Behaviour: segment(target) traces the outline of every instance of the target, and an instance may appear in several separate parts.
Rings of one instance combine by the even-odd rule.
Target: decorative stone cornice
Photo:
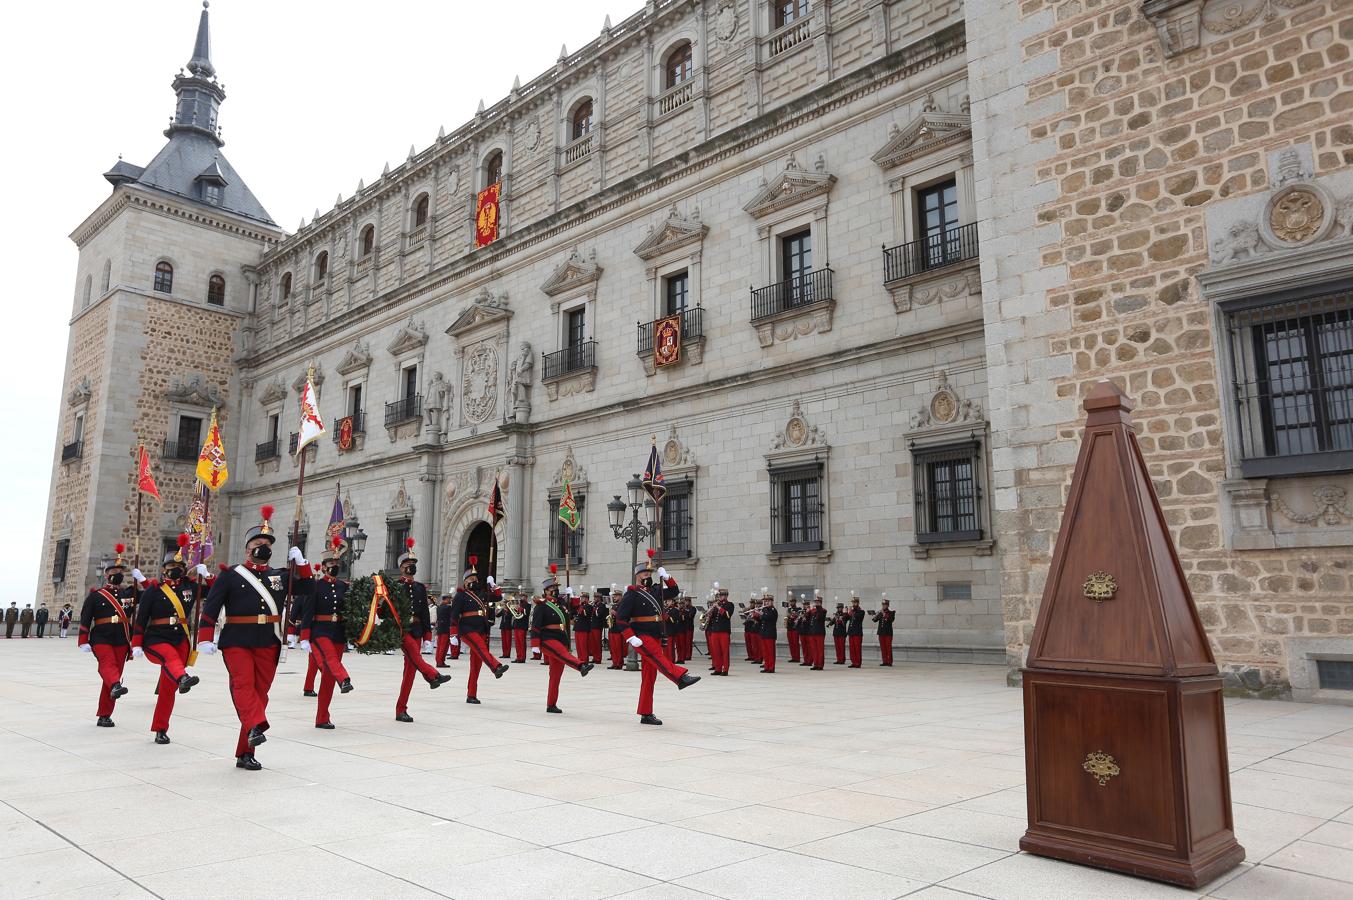
[[[586,486],[589,482],[586,470],[577,463],[571,444],[566,450],[565,455],[558,469],[554,472],[551,482],[551,488],[562,490],[566,478],[571,486],[576,492],[580,485]]]
[[[421,349],[426,345],[428,338],[427,332],[422,323],[411,317],[401,328],[395,337],[387,347],[387,352],[394,356],[398,356]]]
[[[508,304],[508,297],[507,293],[493,294],[485,286],[466,309],[459,314],[455,320],[446,330],[447,335],[458,338],[484,327],[509,320],[514,315]]]
[[[967,113],[945,113],[928,101],[922,112],[903,128],[895,125],[890,129],[888,141],[870,158],[884,170],[895,168],[943,149],[962,146],[971,142],[971,119]]]
[[[73,386],[66,399],[67,405],[73,408],[76,408],[87,405],[92,396],[92,389],[90,379],[86,376],[80,382]]]
[[[978,401],[962,399],[948,381],[946,372],[942,370],[938,373],[938,386],[922,408],[912,414],[910,421],[910,427],[913,431],[926,429],[939,428],[963,424],[968,425],[984,422],[982,405]]]
[[[185,380],[174,380],[165,393],[165,399],[178,404],[207,408],[221,406],[220,392],[216,385],[207,383],[203,374],[194,373]]]
[[[348,376],[367,369],[372,361],[372,356],[366,343],[359,339],[347,353],[336,367],[336,371],[341,375]]]
[[[550,296],[560,295],[598,281],[604,269],[596,263],[595,250],[590,251],[585,260],[575,248],[566,261],[556,268],[541,286],[541,291]]]
[[[753,323],[760,347],[767,348],[773,345],[776,341],[785,342],[815,333],[826,333],[832,330],[836,301],[832,298],[781,311]]]
[[[318,364],[314,365],[313,384],[317,391],[322,387],[325,377],[322,366]],[[300,374],[292,383],[292,387],[299,395],[304,388],[308,371]]]
[[[1154,25],[1166,57],[1174,57],[1195,49],[1200,45],[1202,15],[1204,0],[1144,0],[1140,6],[1143,16]]]
[[[700,244],[708,231],[708,226],[700,222],[699,206],[695,207],[689,217],[682,216],[673,203],[666,219],[657,227],[650,225],[646,236],[632,251],[643,260],[652,260],[664,254],[686,247]]]
[[[793,155],[787,161],[784,169],[774,181],[768,182],[763,180],[757,192],[743,208],[745,212],[757,218],[794,205],[814,197],[827,195],[837,180],[835,176],[825,172],[825,157],[818,155],[813,171],[802,169]]]
[[[287,389],[280,377],[270,382],[260,393],[258,399],[259,403],[266,407],[275,405],[281,403],[287,395]]]

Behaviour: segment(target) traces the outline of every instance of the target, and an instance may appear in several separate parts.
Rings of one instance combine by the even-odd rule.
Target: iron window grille
[[[385,407],[385,425],[388,427],[419,418],[422,414],[421,405],[421,395],[413,395],[394,402],[387,403]]]
[[[977,223],[972,223],[929,235],[916,240],[883,250],[884,255],[885,283],[961,262],[976,259],[979,252]]]
[[[663,557],[669,559],[689,559],[693,554],[694,519],[692,515],[693,509],[693,482],[680,480],[667,483],[667,492],[663,499],[661,523],[661,544]],[[655,548],[658,544],[651,542]]]
[[[783,312],[815,303],[833,299],[831,268],[824,268],[789,278],[762,288],[751,288],[751,320],[756,321]]]
[[[822,482],[824,470],[820,461],[808,465],[773,469],[770,473],[771,495],[770,519],[772,552],[819,551],[825,546],[822,537],[822,517],[825,510],[822,504]]]
[[[579,344],[566,347],[561,350],[544,354],[544,380],[551,380],[576,372],[595,368],[596,341],[585,341]]]
[[[256,462],[263,462],[279,458],[279,442],[278,438],[274,437],[270,440],[257,444],[255,458]]]
[[[410,534],[411,520],[400,520],[387,524],[387,532],[385,562],[385,570],[389,572],[396,572],[398,568],[398,558],[406,550],[406,541]]]
[[[979,478],[981,467],[981,443],[975,440],[936,448],[913,449],[913,464],[916,513],[916,536],[918,543],[931,543],[981,540],[983,536],[981,516],[981,489]]]
[[[549,500],[549,557],[548,562],[561,567],[565,566],[566,558],[569,566],[580,569],[585,563],[585,495],[575,493],[574,498],[577,508],[579,523],[577,528],[571,530],[558,518],[560,499]]]
[[[83,440],[76,440],[62,446],[61,462],[68,462],[82,457],[83,449]]]
[[[162,459],[181,461],[195,461],[199,458],[200,448],[196,443],[189,444],[179,440],[171,440],[167,439],[163,442]]]
[[[703,337],[703,309],[699,306],[682,311],[681,337],[683,344]],[[643,356],[652,353],[654,349],[654,329],[658,320],[637,325],[637,355]]]

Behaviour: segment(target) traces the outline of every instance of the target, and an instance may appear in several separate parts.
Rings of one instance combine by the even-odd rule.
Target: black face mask
[[[336,579],[340,571],[340,566],[335,565],[325,567],[325,571],[328,576]]]
[[[652,584],[652,577],[649,575],[644,575],[640,580],[640,585],[644,587],[650,587]]]
[[[417,569],[416,565],[409,564],[401,567],[401,574],[406,577],[411,577],[416,574]]]
[[[182,579],[185,573],[183,568],[175,567],[168,570],[166,574],[168,579],[176,581]]]
[[[109,576],[108,579],[109,583],[115,585],[121,585],[124,575],[120,573],[116,573]]]
[[[259,545],[254,548],[250,552],[252,559],[258,562],[267,562],[272,557],[272,548],[268,545]]]

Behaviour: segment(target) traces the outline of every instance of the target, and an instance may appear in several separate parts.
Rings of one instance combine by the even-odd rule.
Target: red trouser
[[[694,631],[684,631],[683,638],[684,643],[683,648],[685,661],[689,661],[692,658],[694,650]]]
[[[470,654],[470,669],[467,684],[467,697],[477,697],[477,690],[478,678],[481,666],[487,665],[491,669],[495,669],[502,663],[491,654],[485,635],[477,632],[470,632],[460,634],[460,639],[466,646]]]
[[[436,666],[440,666],[444,665],[449,647],[449,640],[450,636],[449,632],[437,634],[435,656],[434,661]]]
[[[626,656],[626,644],[623,634],[617,630],[612,630],[609,634],[609,640],[611,659],[611,665],[617,668],[622,667]]]
[[[715,672],[727,673],[729,669],[729,656],[730,636],[729,632],[707,632],[706,637],[711,666]]]
[[[450,659],[454,660],[458,660],[461,652],[461,646],[458,642],[450,646],[449,655]],[[458,628],[452,627],[448,634],[448,643],[451,636],[456,636],[459,642]]]
[[[600,627],[589,632],[588,661],[595,663],[600,663],[603,661],[602,656],[602,635]]]
[[[880,635],[879,640],[882,659],[882,664],[891,665],[893,661],[892,642],[894,638],[890,635]]]
[[[348,679],[349,675],[342,663],[342,657],[345,650],[345,644],[326,637],[311,638],[311,661],[317,663],[321,673],[319,685],[315,724],[323,724],[330,721],[329,708],[335,685]]]
[[[266,716],[269,690],[276,672],[281,649],[280,643],[262,647],[236,647],[220,648],[228,672],[231,697],[241,724],[235,756],[239,757],[254,752],[247,742],[247,733],[256,726],[265,732],[269,726]]]
[[[641,664],[641,687],[637,713],[641,715],[652,715],[653,689],[659,671],[674,683],[687,673],[687,669],[671,662],[666,656],[658,639],[650,635],[636,634],[643,644],[637,650]]]
[[[501,641],[501,656],[510,657],[512,649],[512,630],[507,628],[503,628],[500,633]]]
[[[798,632],[790,629],[787,633],[787,639],[790,662],[800,662],[801,638]]]
[[[561,675],[566,666],[575,670],[579,669],[583,661],[571,654],[565,641],[552,638],[544,638],[541,643],[542,654],[549,666],[547,698],[547,706],[553,706],[557,704]]]
[[[147,659],[161,667],[156,703],[150,730],[154,732],[167,731],[175,703],[178,679],[185,674],[184,665],[188,652],[188,643],[186,638],[174,644],[156,642],[142,647]]]
[[[824,667],[825,663],[825,634],[819,634],[813,636],[814,644],[814,653],[813,666],[820,669]]]
[[[512,628],[514,637],[513,641],[515,649],[513,656],[515,662],[524,663],[526,660],[528,629],[524,628]]]
[[[316,677],[319,671],[317,662],[313,654],[308,654],[307,669],[304,684],[304,691],[314,692],[315,688]]]
[[[404,658],[404,668],[400,691],[397,701],[396,710],[397,714],[406,713],[408,700],[415,674],[420,674],[428,681],[436,680],[439,676],[435,669],[422,658],[421,649],[421,640],[406,632],[402,639],[401,648]]]
[[[745,645],[747,660],[753,662],[759,662],[759,644],[757,635],[749,632],[744,632]]]
[[[576,656],[582,661],[587,661],[589,653],[591,631],[575,631]]]
[[[835,654],[836,657],[835,662],[838,664],[844,664],[846,657],[846,640],[845,636],[839,636],[833,635]]]
[[[761,651],[762,661],[762,665],[765,671],[771,673],[775,672],[776,652],[777,646],[775,638],[767,637],[760,637],[759,640]]]
[[[92,652],[96,658],[99,673],[102,683],[96,714],[101,717],[112,715],[115,703],[108,693],[115,683],[120,683],[126,660],[127,645],[92,644]]]
[[[850,658],[850,667],[860,667],[862,655],[862,635],[848,635]]]

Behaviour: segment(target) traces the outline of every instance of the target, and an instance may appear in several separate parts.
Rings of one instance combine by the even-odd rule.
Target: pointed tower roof
[[[199,24],[192,57],[187,66],[188,70],[195,75],[210,78],[215,75],[215,70],[210,60],[210,43],[208,13],[209,0],[203,0],[203,10],[200,15]]]

